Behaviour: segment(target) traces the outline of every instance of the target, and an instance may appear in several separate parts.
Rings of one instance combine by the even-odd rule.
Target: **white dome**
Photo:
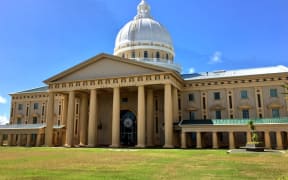
[[[134,19],[128,22],[119,32],[116,38],[115,42],[114,55],[132,59],[172,69],[180,72],[182,68],[178,65],[174,64],[174,57],[175,55],[171,36],[170,35],[163,25],[153,19],[150,14],[150,7],[145,0],[142,0],[137,8],[137,14]]]
[[[172,40],[170,35],[166,29],[158,22],[150,18],[138,18],[140,19],[135,19],[127,23],[119,32],[117,36],[115,44],[115,48],[120,46],[129,42],[151,42],[155,43],[164,44],[168,46],[173,47]]]
[[[138,5],[137,9],[138,13],[137,14],[132,21],[128,22],[119,32],[116,38],[115,45],[114,54],[118,54],[122,47],[133,46],[137,49],[138,48],[134,46],[142,46],[143,44],[147,45],[147,43],[152,46],[152,50],[157,48],[153,47],[154,45],[159,46],[166,48],[170,53],[174,55],[173,45],[172,40],[170,35],[163,25],[153,19],[150,14],[150,7],[145,0],[142,0],[140,4]]]

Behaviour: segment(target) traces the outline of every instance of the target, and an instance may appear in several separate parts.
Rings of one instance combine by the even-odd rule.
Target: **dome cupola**
[[[181,72],[181,67],[173,63],[175,54],[174,51],[172,40],[170,35],[163,25],[153,19],[150,13],[151,9],[149,5],[146,0],[142,0],[139,4],[137,8],[137,15],[120,30],[116,38],[114,51],[114,55],[126,58],[132,59],[166,67]]]

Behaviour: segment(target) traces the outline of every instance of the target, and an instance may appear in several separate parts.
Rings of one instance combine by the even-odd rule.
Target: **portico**
[[[69,69],[70,73],[65,72],[55,76],[45,81],[49,86],[49,94],[52,96],[56,94],[62,95],[67,106],[67,111],[64,117],[67,117],[66,124],[66,129],[65,146],[69,147],[81,145],[82,146],[94,147],[102,145],[108,145],[111,147],[120,147],[121,143],[120,110],[128,110],[134,113],[136,117],[137,141],[136,147],[141,148],[155,145],[155,122],[159,126],[163,120],[164,129],[163,136],[164,144],[161,144],[166,148],[173,148],[173,118],[177,118],[172,114],[178,114],[178,111],[173,110],[173,102],[178,103],[178,91],[181,87],[181,77],[176,73],[168,69],[130,60],[124,61],[118,57],[102,54],[86,62],[86,66],[77,66]],[[120,66],[131,71],[135,68],[150,72],[149,74],[143,73],[144,74],[131,75],[130,71],[124,74],[116,77],[106,74],[105,77],[99,77],[95,74],[95,80],[86,80],[89,78],[77,79],[70,79],[74,73],[82,72],[85,76],[85,68],[92,66],[94,63],[106,66],[105,60],[114,62],[114,66]],[[46,132],[47,134],[45,142],[46,146],[51,146],[51,127],[52,126],[47,124]],[[163,106],[163,112],[154,113],[155,95],[159,99],[157,106]],[[107,72],[112,72],[116,70],[112,66],[107,69],[105,66]],[[53,98],[49,98],[48,104],[53,106]],[[48,108],[49,114],[54,114],[53,110]],[[47,118],[54,118],[48,114]],[[76,102],[77,98],[79,102],[78,106]],[[102,128],[105,128],[105,132],[102,132]],[[157,117],[157,122],[153,121]],[[97,66],[99,70],[102,67]],[[130,66],[130,69],[124,66]],[[117,72],[119,74],[125,72]]]

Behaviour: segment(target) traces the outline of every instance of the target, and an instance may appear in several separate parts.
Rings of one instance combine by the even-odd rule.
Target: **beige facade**
[[[114,55],[100,54],[50,78],[43,82],[48,86],[12,94],[10,124],[5,126],[0,126],[0,145],[37,146],[98,147],[132,147],[143,148],[147,147],[182,148],[236,148],[244,145],[252,139],[247,123],[249,119],[254,120],[259,138],[264,143],[266,148],[272,148],[283,149],[288,147],[288,100],[283,93],[287,92],[282,86],[288,82],[288,67],[280,66],[232,71],[210,72],[199,74],[180,75],[181,68],[174,63],[174,50],[171,37],[164,27],[150,16],[150,6],[143,0],[138,6],[138,12],[134,19],[125,25],[118,33],[115,44]]]

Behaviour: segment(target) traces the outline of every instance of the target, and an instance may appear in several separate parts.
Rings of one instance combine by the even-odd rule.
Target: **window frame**
[[[221,98],[221,93],[219,92],[214,92],[214,100],[220,100]]]

